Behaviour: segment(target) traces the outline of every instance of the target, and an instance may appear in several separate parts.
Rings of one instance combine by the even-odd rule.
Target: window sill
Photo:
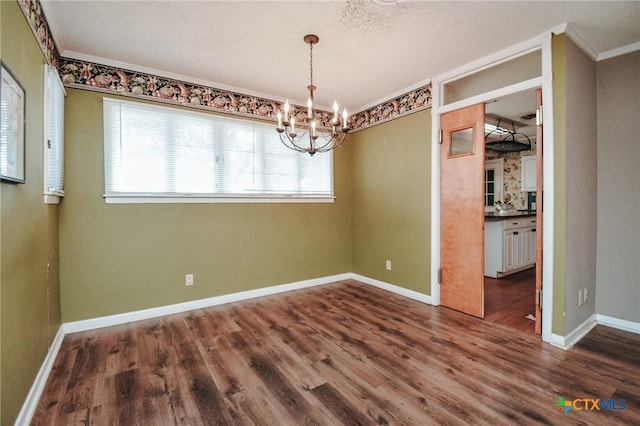
[[[63,193],[45,193],[44,196],[44,204],[60,204],[61,199],[65,198]]]
[[[336,196],[300,196],[302,195],[290,196],[281,195],[275,196],[256,196],[252,197],[236,196],[152,196],[130,195],[104,195],[106,204],[183,204],[222,203],[333,203]]]

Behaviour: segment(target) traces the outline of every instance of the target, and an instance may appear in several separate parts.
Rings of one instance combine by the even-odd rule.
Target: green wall
[[[564,336],[565,289],[566,271],[566,251],[567,243],[566,226],[567,211],[566,146],[566,90],[565,35],[554,35],[552,41],[552,65],[554,77],[553,84],[554,146],[554,236],[553,306],[552,319],[552,333],[560,336]]]
[[[554,286],[553,333],[562,336],[570,335],[573,331],[592,318],[595,313],[596,283],[598,208],[598,182],[597,178],[598,162],[598,120],[596,64],[581,48],[565,35],[553,36],[552,44],[554,110],[554,199],[555,203],[554,224]],[[588,301],[578,306],[578,292],[582,289],[588,289]]]
[[[0,3],[1,15],[1,46],[2,60],[22,84],[26,91],[26,184],[0,183],[1,203],[0,243],[2,247],[1,257],[0,320],[1,339],[0,352],[1,367],[0,402],[2,424],[12,424],[48,351],[48,347],[60,325],[59,284],[57,272],[58,206],[43,204],[43,101],[44,57],[17,3],[4,1]]]
[[[352,238],[353,272],[368,277],[426,294],[430,294],[430,270],[431,254],[430,250],[431,142],[431,110],[428,109],[355,133],[352,140],[353,159],[352,180],[353,203],[352,218],[353,233]],[[385,267],[385,260],[391,260],[392,268],[388,272]]]
[[[334,154],[336,199],[334,203],[220,204],[104,204],[102,94],[68,88],[65,109],[66,154],[65,183],[66,197],[60,211],[60,262],[62,317],[65,322],[122,313],[347,272],[351,271],[351,219],[350,146],[348,141]],[[193,272],[195,285],[186,288],[184,276]]]

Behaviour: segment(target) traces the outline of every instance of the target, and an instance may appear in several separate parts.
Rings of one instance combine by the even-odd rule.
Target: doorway
[[[553,103],[552,33],[545,33],[496,54],[468,64],[442,75],[433,78],[431,182],[431,303],[437,306],[442,304],[441,266],[443,254],[441,250],[442,218],[447,214],[441,206],[441,117],[446,113],[523,91],[541,88],[541,96],[545,102],[540,115],[545,123],[539,134],[544,133],[545,150],[544,159],[544,174],[538,173],[537,216],[537,246],[544,250],[538,250],[536,263],[542,267],[536,269],[536,283],[544,283],[544,291],[536,289],[536,315],[541,317],[541,337],[544,342],[552,342],[555,338],[552,329],[553,316],[562,308],[553,304],[554,281],[553,277],[555,248],[553,239],[555,206],[554,199],[555,181],[554,166]],[[542,229],[548,238],[542,239]],[[538,167],[542,167],[543,161],[538,161]],[[544,187],[544,198],[541,192]],[[544,209],[540,210],[544,202]]]
[[[441,302],[444,306],[525,332],[540,334],[541,326],[540,294],[541,286],[541,226],[536,225],[541,215],[541,183],[542,146],[542,130],[536,119],[541,101],[541,90],[530,89],[450,112],[441,115],[440,182],[440,205],[443,213],[441,217],[441,267],[440,280]],[[484,265],[478,265],[477,259],[482,259]]]
[[[503,176],[496,176],[489,172],[485,173],[485,261],[484,282],[485,298],[485,320],[532,334],[540,334],[541,318],[539,294],[541,289],[541,242],[542,228],[537,225],[541,220],[541,180],[536,179],[543,169],[536,167],[542,164],[542,133],[537,118],[541,102],[540,89],[530,89],[491,100],[486,103],[485,128],[486,132],[486,167],[488,171],[501,171]]]

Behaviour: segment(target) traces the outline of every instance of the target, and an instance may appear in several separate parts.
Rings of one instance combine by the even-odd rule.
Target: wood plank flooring
[[[508,329],[444,308],[430,306],[350,280],[341,282],[124,325],[66,336],[32,422],[36,425],[430,425],[506,425],[510,424],[607,425],[640,424],[640,336],[598,326],[570,352],[542,343],[538,337]],[[625,399],[626,410],[588,411],[570,410],[566,415],[554,406],[560,396],[568,400],[583,398]]]
[[[488,277],[484,277],[485,301],[485,320],[491,322],[501,324],[519,330],[533,334],[535,329],[535,322],[526,318],[527,314],[535,314],[535,268],[530,269],[497,279]]]

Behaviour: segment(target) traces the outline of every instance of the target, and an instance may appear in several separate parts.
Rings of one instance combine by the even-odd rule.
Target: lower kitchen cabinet
[[[535,216],[518,218],[505,218],[504,220],[490,221],[485,221],[485,276],[497,278],[529,268],[535,265],[536,255],[536,239]]]

